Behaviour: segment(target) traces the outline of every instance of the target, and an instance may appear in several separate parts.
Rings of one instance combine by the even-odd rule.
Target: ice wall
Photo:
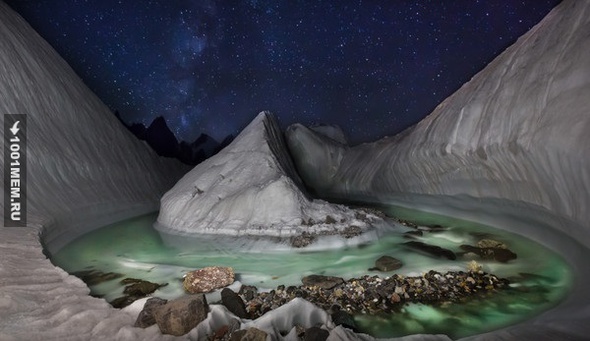
[[[161,338],[160,334],[131,328],[133,318],[109,306],[105,301],[88,296],[89,290],[82,281],[53,266],[43,254],[40,239],[42,233],[50,251],[58,248],[70,239],[91,229],[128,217],[157,210],[159,197],[188,169],[177,162],[160,158],[144,143],[137,140],[124,128],[106,106],[90,91],[61,57],[19,16],[8,6],[0,0],[0,107],[2,114],[26,114],[28,122],[28,183],[28,226],[20,228],[3,227],[0,231],[0,340],[77,339],[125,339]]]
[[[497,331],[468,338],[476,340],[528,340],[587,339],[590,334],[590,272],[586,261],[590,256],[590,100],[590,1],[565,0],[541,22],[498,57],[454,94],[441,103],[429,116],[415,126],[396,136],[349,148],[338,158],[317,157],[323,155],[336,155],[342,153],[342,147],[322,141],[317,133],[300,125],[291,126],[287,132],[287,141],[301,176],[307,184],[318,184],[315,190],[325,197],[353,200],[385,202],[429,210],[510,230],[527,236],[559,252],[574,268],[576,280],[569,297],[555,308],[526,322]],[[318,175],[320,169],[330,169],[331,176]]]
[[[305,138],[305,148],[295,147],[297,165],[306,183],[321,182],[320,191],[326,197],[384,197],[399,193],[445,195],[463,194],[479,198],[503,198],[536,205],[588,227],[590,219],[590,79],[590,3],[583,1],[565,1],[536,26],[505,51],[454,94],[441,103],[428,117],[400,135],[348,149],[345,154],[337,159],[326,158],[310,161],[310,150],[324,148],[329,153],[341,153],[337,148],[317,141],[313,132],[300,126],[290,128],[287,135],[290,146]],[[318,169],[338,169],[328,180],[316,176]],[[569,234],[583,236],[575,230],[567,230]],[[315,147],[308,142],[316,140]]]

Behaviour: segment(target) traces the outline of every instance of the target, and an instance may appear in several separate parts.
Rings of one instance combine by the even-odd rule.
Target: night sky
[[[147,126],[156,116],[163,116],[179,139],[191,142],[204,132],[219,140],[230,134],[237,134],[260,110],[270,110],[277,114],[283,127],[295,122],[307,124],[336,123],[343,127],[354,144],[397,133],[420,120],[547,14],[560,0],[491,1],[464,0],[446,1],[237,1],[175,0],[146,1],[124,0],[7,0],[11,5],[59,52],[93,91],[113,110],[117,110],[126,123],[140,122]]]

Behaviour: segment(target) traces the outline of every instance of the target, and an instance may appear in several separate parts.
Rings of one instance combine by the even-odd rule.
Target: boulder
[[[167,302],[166,304],[155,307],[153,313],[156,322],[162,333],[178,336],[184,335],[197,326],[201,322],[206,319],[208,311],[208,305],[205,297],[202,293],[201,295],[196,295],[184,297]]]
[[[340,325],[346,328],[350,329],[355,332],[359,332],[355,321],[354,320],[353,316],[348,313],[347,312],[342,310],[337,310],[339,311],[336,311],[331,315],[333,323],[338,326],[339,325]]]
[[[119,283],[126,284],[123,293],[129,296],[132,296],[140,298],[144,297],[152,293],[161,287],[168,284],[159,284],[139,279],[129,278],[125,278]]]
[[[377,270],[385,272],[396,270],[402,267],[403,263],[399,260],[395,258],[388,256],[384,255],[376,260],[375,263],[375,267],[370,269],[371,270]]]
[[[452,251],[438,246],[432,245],[417,241],[411,241],[402,244],[412,249],[418,250],[433,256],[438,257],[446,258],[450,260],[455,260],[457,255]]]
[[[190,293],[205,293],[213,291],[213,290],[225,287],[233,283],[235,276],[233,269],[230,267],[222,267],[214,266],[212,267],[207,267],[190,272],[185,275],[183,283],[183,286],[186,291]]]
[[[460,245],[461,249],[466,250],[464,251],[475,253],[483,259],[490,260],[495,260],[504,263],[517,258],[517,254],[508,249],[504,248],[488,247],[490,248],[482,248],[469,245]]]
[[[232,290],[228,288],[224,288],[221,292],[221,301],[224,306],[231,312],[237,316],[241,318],[247,318],[248,316],[246,311],[246,307],[244,302],[240,296]]]
[[[508,249],[508,248],[504,243],[491,239],[483,239],[477,242],[477,247],[482,248],[493,248]]]
[[[302,282],[305,286],[312,287],[317,287],[328,290],[333,288],[338,285],[344,283],[343,279],[339,277],[328,276],[318,275],[310,275],[302,278]]]
[[[146,328],[155,324],[156,322],[153,314],[155,308],[159,307],[167,303],[167,300],[155,297],[154,297],[147,300],[142,311],[139,314],[134,325],[136,327],[142,328]]]

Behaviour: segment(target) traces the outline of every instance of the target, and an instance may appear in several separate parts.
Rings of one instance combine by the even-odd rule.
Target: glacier
[[[489,224],[525,235],[557,251],[576,267],[578,282],[568,301],[537,319],[480,338],[487,339],[560,339],[571,333],[582,339],[590,335],[590,328],[584,322],[590,314],[589,271],[581,260],[589,255],[590,231],[590,107],[590,3],[581,1],[564,1],[536,26],[494,60],[455,93],[442,102],[430,115],[413,127],[395,136],[352,147],[325,140],[314,131],[299,124],[287,128],[286,139],[301,177],[321,198],[385,203],[416,208]],[[525,221],[534,224],[537,228],[526,227]]]
[[[588,114],[590,107],[590,2],[565,0],[537,25],[414,128],[399,135],[372,144],[350,147],[333,131],[309,136],[315,152],[329,156],[329,164],[322,165],[328,175],[316,192],[328,198],[350,198],[385,202],[431,210],[507,228],[536,240],[559,252],[572,264],[578,276],[569,298],[553,309],[520,324],[466,339],[481,340],[527,340],[584,339],[589,335],[590,303],[590,268],[586,265],[590,252],[589,138],[584,134],[590,127]],[[158,209],[158,201],[189,169],[175,161],[159,157],[142,142],[134,139],[55,51],[10,7],[0,0],[0,105],[4,113],[28,114],[28,225],[20,228],[4,227],[0,230],[0,340],[135,340],[198,339],[231,318],[222,307],[214,306],[207,321],[184,337],[162,336],[156,327],[141,329],[132,327],[142,302],[119,311],[103,300],[89,296],[89,288],[79,279],[52,265],[43,252],[52,253],[80,234],[110,223]],[[306,325],[320,324],[332,330],[329,340],[373,340],[368,336],[355,334],[330,324],[324,313],[299,300],[267,315],[263,319],[241,324],[245,327],[254,326],[275,334],[279,327],[294,320]],[[419,335],[400,338],[406,340],[449,340],[444,335]],[[308,134],[302,125],[290,130],[291,139]],[[312,173],[301,170],[304,181]],[[529,227],[532,220],[539,228]],[[292,333],[283,339],[294,339]]]
[[[165,233],[190,235],[217,234],[236,236],[256,236],[293,237],[306,233],[316,235],[337,235],[344,232],[352,226],[359,231],[365,231],[377,223],[383,223],[382,219],[367,211],[329,203],[325,201],[310,198],[294,168],[275,115],[269,112],[261,112],[235,139],[231,144],[215,155],[196,166],[181,179],[162,198],[156,227]]]

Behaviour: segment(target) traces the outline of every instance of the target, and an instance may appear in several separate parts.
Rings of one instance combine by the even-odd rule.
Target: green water
[[[96,270],[121,273],[126,277],[133,277],[168,285],[155,292],[154,296],[171,299],[183,294],[181,278],[188,271],[207,266],[233,266],[240,283],[270,289],[280,285],[299,285],[302,277],[311,274],[335,275],[346,278],[359,277],[365,274],[387,276],[393,274],[367,271],[380,256],[387,255],[400,259],[405,265],[394,272],[405,275],[419,275],[430,270],[444,271],[464,271],[470,259],[458,257],[455,261],[427,256],[408,249],[400,244],[409,241],[401,234],[412,229],[395,223],[382,230],[378,240],[356,246],[346,246],[314,251],[295,250],[278,247],[271,241],[250,242],[245,239],[168,237],[163,238],[152,226],[157,214],[150,214],[107,226],[84,235],[68,245],[52,256],[52,261],[70,273],[82,270]],[[475,245],[481,238],[490,238],[503,242],[518,255],[518,259],[505,263],[477,260],[486,272],[511,279],[511,288],[493,294],[489,299],[479,298],[462,303],[431,306],[410,303],[399,313],[383,316],[356,316],[357,323],[362,331],[377,337],[394,337],[417,333],[443,333],[455,338],[476,334],[522,321],[554,306],[565,296],[572,281],[572,271],[559,255],[532,241],[515,234],[470,222],[416,211],[396,210],[396,214],[421,224],[438,224],[448,228],[445,232],[426,233],[417,240],[461,252],[460,244]],[[117,279],[89,287],[93,294],[110,301],[122,295],[123,287]]]

